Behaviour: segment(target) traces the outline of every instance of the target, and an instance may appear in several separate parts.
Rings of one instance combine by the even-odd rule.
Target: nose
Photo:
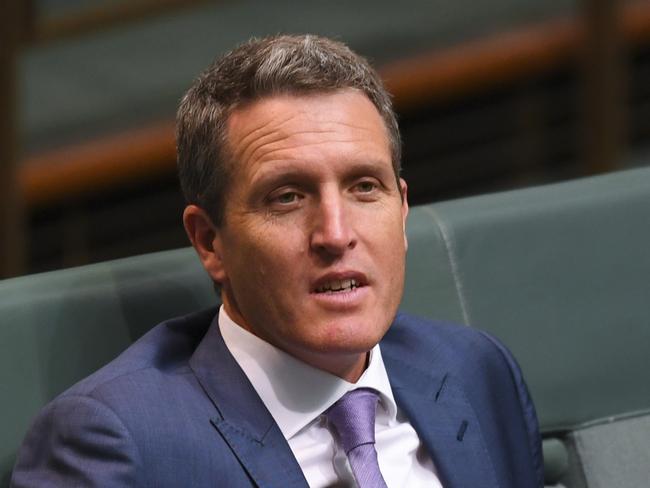
[[[311,239],[310,246],[313,251],[319,254],[332,257],[343,255],[347,250],[355,248],[356,243],[356,237],[354,231],[351,213],[344,200],[340,195],[331,193],[327,195],[323,195],[313,216]]]

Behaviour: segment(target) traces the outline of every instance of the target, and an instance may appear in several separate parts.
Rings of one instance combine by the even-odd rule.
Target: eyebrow
[[[390,176],[394,173],[392,162],[390,160],[388,166],[385,165],[385,161],[379,160],[365,160],[350,165],[351,167],[348,173],[354,177],[370,174],[375,174],[379,173],[383,175]]]
[[[260,169],[257,176],[253,180],[253,186],[267,186],[277,182],[294,181],[299,182],[308,178],[317,172],[307,163],[296,167],[295,163],[290,163],[278,162],[269,169]],[[369,159],[350,162],[347,166],[344,173],[344,180],[351,180],[368,175],[383,178],[390,178],[394,173],[392,162],[386,165],[384,161],[376,159]]]

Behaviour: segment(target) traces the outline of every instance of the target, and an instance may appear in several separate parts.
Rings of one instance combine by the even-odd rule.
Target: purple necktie
[[[358,389],[347,393],[331,407],[326,413],[329,422],[334,426],[339,438],[339,443],[346,453],[359,488],[386,488],[386,484],[380,471],[375,446],[375,415],[378,398],[377,393],[369,389]]]

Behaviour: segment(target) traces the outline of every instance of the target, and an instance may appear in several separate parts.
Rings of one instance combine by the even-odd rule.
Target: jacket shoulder
[[[415,352],[421,352],[426,357],[431,357],[433,352],[448,355],[450,360],[455,355],[463,355],[470,350],[474,352],[483,351],[487,354],[497,352],[496,344],[500,342],[488,333],[466,325],[445,321],[428,319],[412,315],[405,312],[399,312],[384,339],[382,343],[382,348],[386,346],[392,349]]]
[[[44,407],[34,421],[18,454],[11,486],[180,486],[177,481],[183,479],[193,486],[208,486],[204,479],[218,463],[234,464],[227,449],[210,435],[212,431],[197,423],[196,419],[209,419],[215,408],[203,393],[189,367],[189,360],[208,329],[216,313],[216,308],[162,322],[149,331],[114,360],[61,394]],[[191,462],[180,465],[160,460],[185,459],[195,445],[202,445],[206,454],[194,456]],[[189,465],[204,467],[194,472]],[[207,446],[215,447],[210,456]]]
[[[512,353],[494,336],[486,332],[469,326],[420,318],[404,313],[399,313],[382,343],[382,354],[396,361],[407,362],[413,367],[427,374],[438,371],[452,376],[481,420],[483,431],[487,438],[495,440],[492,444],[497,445],[502,441],[504,432],[509,432],[513,438],[518,437],[521,442],[520,446],[526,446],[529,454],[527,458],[536,479],[536,486],[542,486],[543,472],[541,441],[536,413],[520,368]],[[502,451],[507,451],[509,446],[503,446]],[[497,404],[493,399],[500,399]],[[525,471],[525,467],[518,468]]]
[[[492,335],[484,331],[468,326],[443,321],[426,319],[400,312],[382,342],[382,354],[406,360],[414,367],[426,372],[442,368],[457,377],[461,383],[468,385],[474,383],[480,384],[480,389],[489,388],[510,388],[514,385],[523,384],[523,379],[519,366],[508,348]]]

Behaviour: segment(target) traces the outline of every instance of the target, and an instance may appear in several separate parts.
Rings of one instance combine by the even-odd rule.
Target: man
[[[181,183],[188,203],[183,216],[186,231],[204,266],[221,292],[223,307],[165,322],[151,331],[110,364],[60,396],[42,412],[27,437],[14,471],[13,486],[222,486],[229,487],[358,486],[503,487],[522,488],[542,486],[540,444],[535,415],[518,368],[508,352],[491,337],[469,328],[424,321],[396,313],[403,289],[406,245],[407,185],[400,177],[400,138],[388,95],[368,63],[340,43],[312,36],[281,36],[247,42],[222,58],[200,76],[182,100],[178,117],[178,155]]]

